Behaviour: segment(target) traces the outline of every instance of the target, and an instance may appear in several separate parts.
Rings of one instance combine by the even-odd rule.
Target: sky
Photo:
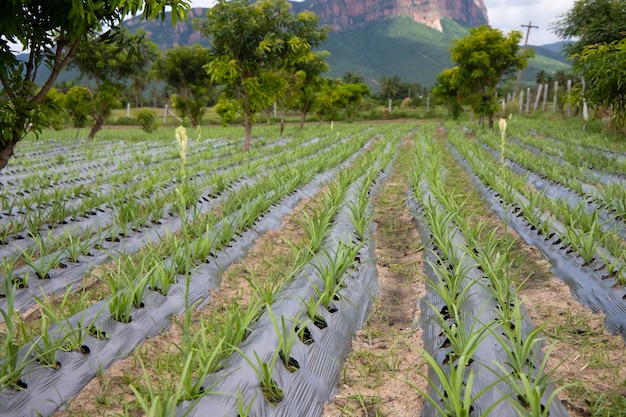
[[[561,14],[565,13],[572,8],[575,0],[483,0],[487,8],[490,25],[503,31],[505,34],[512,30],[521,30],[523,33],[523,40],[526,36],[526,28],[521,27],[521,25],[528,25],[531,21],[533,26],[539,26],[539,28],[532,28],[529,35],[528,43],[531,45],[541,45],[558,42],[559,38],[550,31],[549,27]],[[192,7],[208,7],[215,2],[212,0],[191,0]]]
[[[529,34],[528,43],[531,45],[542,45],[557,42],[560,40],[550,29],[551,24],[555,22],[561,15],[565,13],[573,7],[575,0],[483,0],[487,8],[490,25],[499,29],[506,33],[512,30],[522,30],[524,39],[526,36],[527,28],[520,25],[528,25],[531,21],[533,26],[538,26],[539,28],[532,28]]]

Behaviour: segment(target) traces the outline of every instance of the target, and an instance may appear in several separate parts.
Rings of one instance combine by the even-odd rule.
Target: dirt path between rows
[[[421,343],[421,330],[418,326],[419,309],[417,302],[425,293],[425,282],[421,264],[420,239],[414,220],[408,213],[404,200],[407,183],[409,160],[400,158],[391,177],[385,185],[382,193],[377,200],[374,222],[377,228],[375,235],[380,291],[364,328],[356,334],[352,342],[353,353],[348,357],[337,395],[325,408],[324,417],[355,416],[399,416],[418,415],[424,401],[411,383],[426,390],[425,380],[421,375],[426,372],[426,364],[420,354]],[[410,155],[410,142],[405,142],[402,153]]]

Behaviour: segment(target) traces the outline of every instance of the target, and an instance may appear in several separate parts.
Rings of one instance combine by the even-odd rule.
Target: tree
[[[434,95],[444,101],[447,106],[449,115],[455,120],[459,117],[462,111],[461,101],[460,103],[461,96],[460,92],[461,86],[458,74],[460,69],[457,66],[452,68],[445,69],[437,75],[437,80],[433,90]]]
[[[390,114],[392,110],[392,98],[400,91],[401,81],[398,76],[394,76],[390,78],[384,75],[380,82],[381,94],[388,99],[388,110]]]
[[[537,72],[535,77],[538,84],[543,84],[550,83],[552,82],[552,78],[545,70],[541,70]]]
[[[287,0],[261,0],[253,4],[245,0],[219,0],[217,4],[207,12],[207,19],[201,28],[204,34],[212,38],[212,59],[205,67],[213,82],[224,83],[227,87],[226,93],[238,104],[243,115],[245,131],[244,152],[250,147],[253,118],[256,113],[272,104],[287,88],[286,82],[279,72],[286,67],[290,68],[308,58],[311,50],[321,45],[327,35],[327,29],[318,27],[318,18],[312,11],[306,11],[293,15]]]
[[[454,41],[451,48],[451,60],[457,64],[458,92],[462,102],[468,103],[476,114],[482,117],[488,117],[489,128],[493,128],[493,117],[496,107],[496,87],[502,79],[527,66],[528,58],[534,56],[534,51],[530,49],[525,51],[521,50],[519,44],[523,34],[519,31],[511,31],[507,37],[499,30],[486,25],[470,28],[469,35]]]
[[[145,31],[139,31],[132,35],[125,29],[121,29],[113,41],[106,36],[99,36],[81,42],[77,50],[73,61],[70,65],[79,69],[82,77],[93,83],[92,94],[93,99],[89,113],[94,123],[87,139],[92,139],[103,126],[105,121],[110,115],[113,108],[121,106],[119,100],[122,91],[125,87],[123,82],[129,80],[138,74],[147,72],[148,65],[155,60],[158,55],[158,47],[147,38]]]
[[[295,68],[296,77],[293,86],[293,93],[291,99],[292,106],[300,111],[301,116],[300,121],[300,129],[303,129],[307,113],[312,110],[315,105],[318,93],[320,92],[324,84],[324,78],[320,75],[325,72],[330,68],[325,58],[329,55],[327,51],[317,51],[312,53],[311,59],[298,64]]]
[[[77,128],[84,127],[89,114],[89,107],[91,106],[92,98],[90,90],[83,86],[75,86],[70,88],[65,97],[64,106],[69,116],[73,123],[73,126]]]
[[[583,91],[582,83],[577,84],[570,95],[569,101],[579,105],[584,100],[593,107],[612,107],[613,118],[618,126],[626,126],[626,85],[624,81],[626,77],[626,38],[619,41],[588,46],[583,49],[581,53],[573,56],[573,70],[587,81]]]
[[[179,116],[183,118],[188,117],[194,128],[199,125],[206,109],[212,99],[214,90],[209,76],[204,68],[211,58],[209,49],[205,48],[198,44],[190,46],[183,46],[170,49],[158,59],[153,67],[153,71],[158,79],[162,80],[177,93],[172,99],[172,103]]]
[[[578,38],[573,43],[564,46],[564,50],[571,55],[577,55],[581,54],[585,46],[607,43],[622,39],[626,30],[626,8],[623,0],[576,0],[573,7],[552,25],[553,32],[563,39]]]
[[[44,99],[60,72],[72,60],[80,42],[90,36],[101,32],[103,28],[111,28],[108,33],[113,37],[124,17],[141,13],[143,19],[166,18],[166,6],[172,6],[172,24],[185,18],[190,6],[188,0],[120,0],[105,2],[89,0],[78,1],[56,0],[4,0],[0,8],[0,80],[2,87],[0,94],[0,169],[4,168],[12,155],[15,145],[31,130],[37,132],[47,124],[46,119],[48,114]],[[51,70],[47,80],[39,88],[34,82],[38,70],[43,64]],[[19,60],[11,48],[18,43],[29,55],[25,61]]]
[[[349,71],[345,73],[346,74],[342,77],[342,81],[347,84],[365,84],[365,80],[363,76],[361,74],[357,74],[350,71]]]
[[[345,83],[341,80],[336,80],[326,79],[323,87],[318,96],[318,114],[325,120],[331,121],[338,120],[340,111],[345,110],[346,119],[351,119],[354,115],[363,101],[364,97],[370,93],[367,85],[362,83],[354,84]]]
[[[68,115],[65,111],[64,106],[66,98],[66,94],[57,89],[52,87],[49,91],[45,99],[49,103],[45,103],[48,108],[55,109],[54,113],[50,115],[49,122],[49,127],[50,127],[56,130],[59,130],[64,128],[67,122]]]

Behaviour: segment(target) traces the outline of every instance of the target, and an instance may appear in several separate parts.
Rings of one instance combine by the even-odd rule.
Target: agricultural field
[[[105,130],[95,142],[70,138],[68,132],[45,132],[40,139],[23,141],[0,177],[0,416],[326,416],[625,416],[626,386],[624,347],[626,320],[626,144],[591,129],[584,132],[576,122],[508,119],[504,133],[484,130],[475,123],[423,122],[360,124],[309,124],[303,131],[289,125],[281,138],[277,126],[255,126],[251,152],[241,153],[242,128],[162,129],[149,135],[136,130]]]

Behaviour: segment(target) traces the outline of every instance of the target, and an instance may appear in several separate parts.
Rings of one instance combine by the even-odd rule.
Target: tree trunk
[[[303,130],[307,112],[305,109],[303,112],[302,110],[300,121],[300,130]]]
[[[252,113],[249,98],[248,92],[242,92],[243,108],[244,118],[245,138],[244,136],[243,152],[248,152],[250,148],[251,144],[252,119]]]
[[[101,130],[104,123],[104,118],[98,118],[90,131],[90,132],[88,136],[88,140],[92,140],[95,136],[97,132]]]
[[[12,155],[13,155],[13,151],[15,146],[19,140],[14,137],[17,135],[13,134],[13,139],[5,142],[0,142],[0,170],[4,169]]]
[[[281,111],[280,124],[280,137],[282,137],[284,130],[285,126],[284,115],[284,111],[285,110]]]
[[[250,148],[251,144],[251,139],[252,123],[250,119],[250,117],[246,112],[244,119],[245,135],[243,147],[243,152],[248,152]]]

